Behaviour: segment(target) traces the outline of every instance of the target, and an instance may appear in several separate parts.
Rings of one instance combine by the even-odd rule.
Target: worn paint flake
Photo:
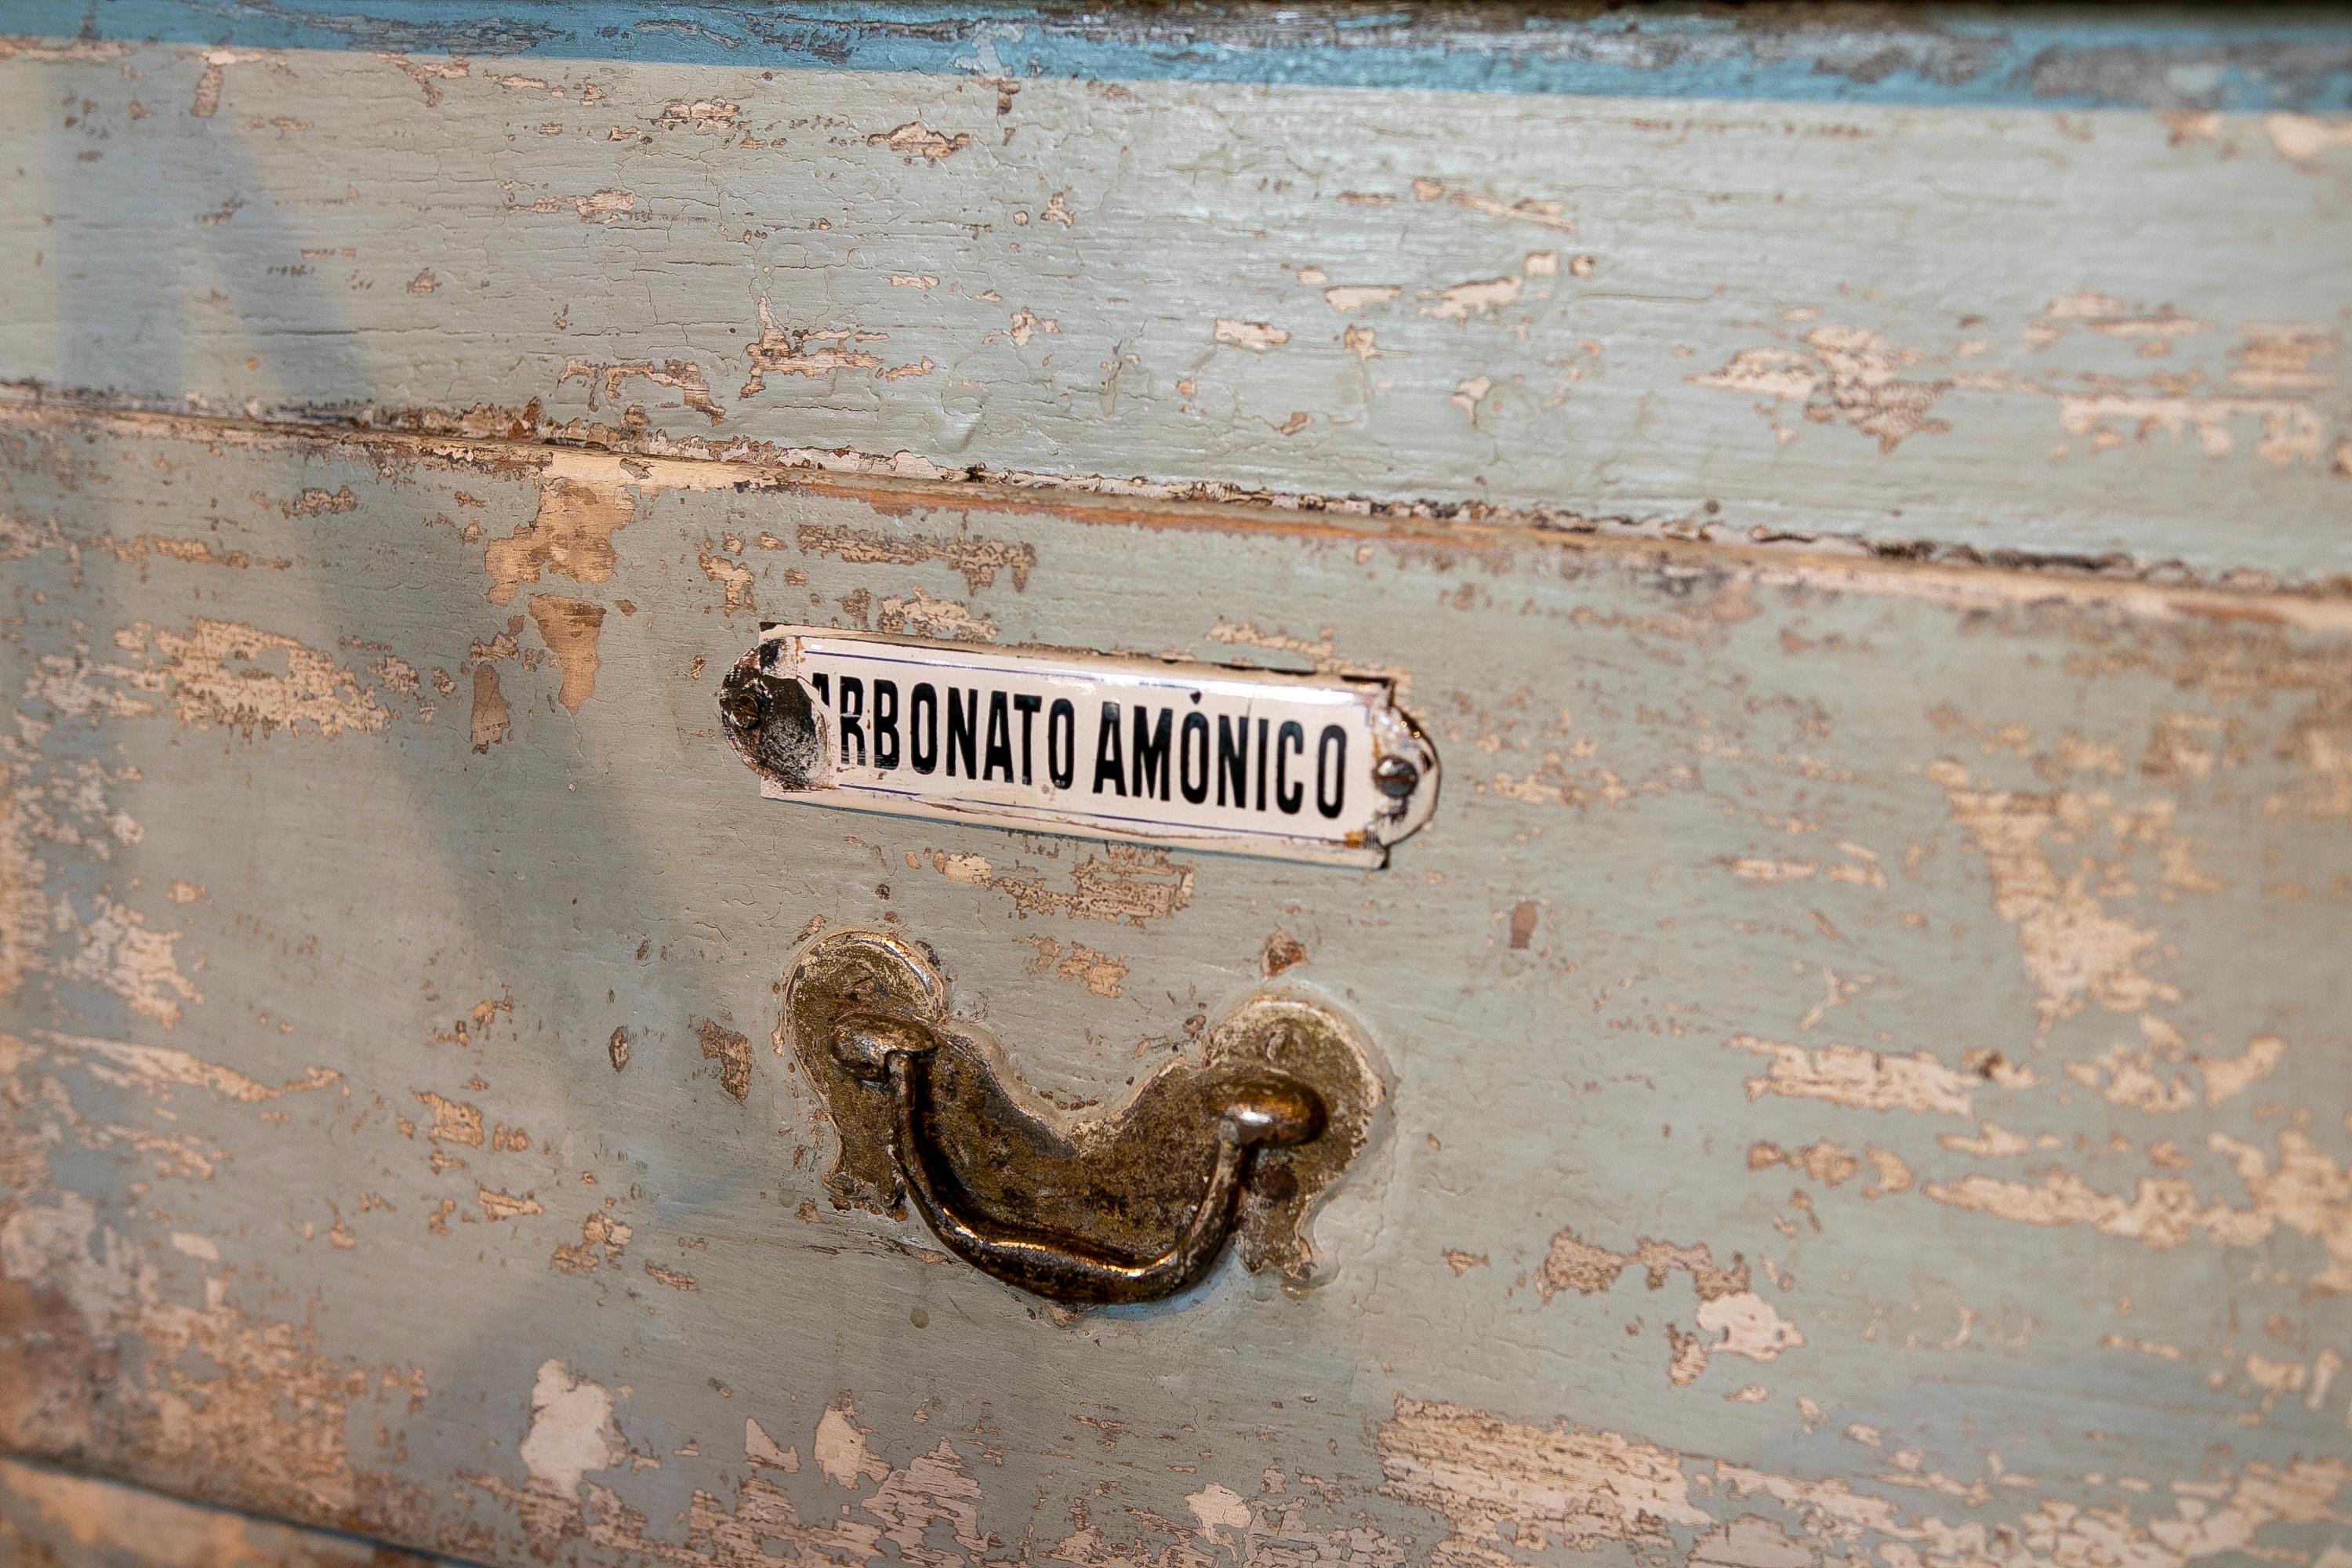
[[[1393,1417],[1381,1424],[1376,1445],[1386,1495],[1440,1514],[1451,1529],[1433,1552],[1437,1563],[1519,1568],[1509,1546],[1539,1539],[1585,1552],[1612,1541],[1664,1546],[1675,1527],[1707,1527],[1715,1520],[1694,1502],[1678,1456],[1654,1446],[1566,1422],[1545,1427],[1510,1422],[1475,1409],[1450,1403],[1399,1399]]]
[[[713,426],[725,422],[725,409],[713,401],[703,372],[697,363],[678,359],[595,363],[575,358],[569,360],[557,378],[558,386],[577,377],[589,384],[588,407],[593,412],[599,407],[599,393],[604,401],[619,405],[622,388],[631,381],[642,379],[655,385],[677,391],[684,406],[705,415]]]
[[[982,857],[930,852],[933,868],[953,880],[985,886],[1009,897],[1021,916],[1058,912],[1070,917],[1097,919],[1143,929],[1148,921],[1170,917],[1191,902],[1194,879],[1193,868],[1171,859],[1166,851],[1108,844],[1099,855],[1088,854],[1071,868],[1069,890],[1049,888],[1045,875],[999,872]]]
[[[725,1092],[739,1102],[748,1099],[751,1063],[750,1042],[743,1034],[729,1029],[713,1020],[703,1019],[696,1026],[702,1058],[718,1062],[719,1080]]]
[[[507,740],[511,731],[511,713],[501,691],[497,669],[488,661],[475,666],[472,678],[472,701],[468,732],[473,752],[485,754],[490,746]]]
[[[1008,573],[1016,590],[1024,589],[1037,559],[1034,547],[1027,542],[972,534],[961,524],[952,534],[941,536],[848,529],[819,523],[802,523],[795,532],[796,546],[803,554],[827,554],[849,563],[919,564],[936,561],[963,577],[970,591],[976,594],[993,585],[1000,572]]]
[[[1727,1047],[1773,1058],[1764,1076],[1745,1080],[1750,1100],[1771,1095],[1815,1099],[1867,1110],[1906,1110],[1965,1117],[1971,1115],[1972,1091],[1989,1081],[2030,1084],[2033,1079],[2032,1068],[2008,1068],[1977,1076],[1956,1070],[1925,1049],[1903,1057],[1836,1043],[1816,1047],[1776,1042],[1740,1033],[1725,1041]]]
[[[606,612],[604,606],[551,595],[531,595],[527,601],[528,611],[562,672],[558,700],[574,715],[594,691],[598,661],[597,641]]]
[[[1903,373],[1923,357],[1918,350],[1892,346],[1882,334],[1852,326],[1824,324],[1805,333],[1803,349],[1759,348],[1742,350],[1714,373],[1688,377],[1693,384],[1754,396],[1784,440],[1793,433],[1779,424],[1773,405],[1792,403],[1806,419],[1817,423],[1842,422],[1877,439],[1881,452],[1893,453],[1908,437],[1948,432],[1950,425],[1927,414],[1952,384],[1906,377]]]
[[[494,605],[509,605],[521,584],[540,582],[543,572],[586,584],[600,584],[611,580],[618,558],[612,536],[634,520],[635,500],[618,488],[558,478],[542,485],[533,520],[505,539],[489,542],[483,562],[492,583],[485,596]]]
[[[2071,793],[2029,794],[1972,787],[1967,770],[1950,760],[1939,760],[1927,767],[1928,776],[1945,789],[1953,815],[1982,855],[1999,915],[2017,927],[2025,967],[2040,995],[2038,1006],[2045,1025],[2092,1002],[2108,1009],[2131,1012],[2175,997],[2171,987],[2149,975],[2143,966],[2158,942],[2157,932],[2106,911],[2091,880],[2091,867],[2080,864],[2062,876],[2043,845],[2054,828],[2077,833],[2088,826],[2089,804]]]
[[[229,1068],[174,1048],[37,1030],[33,1037],[64,1059],[76,1059],[98,1080],[153,1094],[163,1086],[194,1087],[238,1103],[257,1104],[332,1085],[343,1078],[340,1071],[312,1067],[299,1077],[273,1086]]]
[[[233,728],[249,738],[282,731],[327,736],[379,731],[390,725],[392,716],[374,692],[328,653],[282,635],[235,623],[199,617],[185,633],[141,625],[133,629],[134,646],[154,651],[153,674],[170,694],[177,721],[190,728]]]

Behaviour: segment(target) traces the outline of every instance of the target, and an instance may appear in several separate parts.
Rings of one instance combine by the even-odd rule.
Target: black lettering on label
[[[910,692],[908,720],[910,761],[917,773],[929,774],[937,770],[939,760],[939,707],[936,689],[929,681],[913,684]]]
[[[1248,721],[1245,716],[1237,720],[1221,714],[1217,721],[1217,805],[1222,807],[1231,804],[1240,809],[1248,809]]]
[[[1347,733],[1341,726],[1333,724],[1325,726],[1318,739],[1317,770],[1316,802],[1318,812],[1327,819],[1339,817],[1343,807],[1346,784]]]
[[[1097,753],[1092,787],[1093,794],[1100,795],[1107,781],[1114,793],[1123,797],[1127,795],[1122,742],[1119,731],[1120,706],[1116,702],[1106,701],[1101,704]]]
[[[1013,780],[1008,695],[1001,689],[990,693],[983,766],[981,776],[984,780],[995,777],[1001,768],[1003,780],[1010,784]]]
[[[861,664],[813,646],[793,677],[820,712],[828,760],[845,790],[899,797],[889,808],[934,816],[993,813],[1003,822],[1058,821],[1150,837],[1197,835],[1224,842],[1284,840],[1307,848],[1356,846],[1351,823],[1385,804],[1368,789],[1368,734],[1320,688],[1307,700],[1273,686],[1198,685],[1185,675],[1080,664],[1037,668],[985,656],[967,665],[878,655]],[[1092,723],[1091,763],[1080,748]]]
[[[946,773],[949,777],[958,776],[958,759],[961,759],[961,777],[976,778],[978,774],[975,746],[979,705],[978,691],[949,688],[948,707]]]
[[[1012,700],[1013,709],[1020,714],[1020,783],[1024,785],[1033,784],[1033,736],[1034,720],[1043,704],[1042,697],[1033,694],[1014,694]],[[992,736],[994,717],[992,713]]]
[[[1269,721],[1262,718],[1257,721],[1255,788],[1255,810],[1262,813],[1267,809],[1267,782]]]
[[[1047,760],[1049,783],[1056,789],[1071,788],[1075,775],[1075,706],[1069,699],[1055,699],[1048,712]]]
[[[1185,801],[1196,805],[1204,802],[1208,794],[1211,771],[1209,727],[1206,716],[1196,711],[1187,713],[1181,724],[1179,743],[1179,786]]]
[[[898,689],[895,681],[877,679],[873,682],[873,709],[872,722],[875,766],[881,771],[894,770],[900,762],[900,739],[898,726]]]
[[[1305,791],[1304,783],[1293,784],[1290,779],[1290,758],[1295,754],[1303,758],[1305,744],[1304,726],[1296,721],[1285,721],[1276,732],[1275,768],[1276,805],[1283,815],[1297,815],[1303,805]]]
[[[840,681],[839,703],[836,713],[838,733],[839,763],[849,763],[853,741],[856,748],[856,765],[862,767],[867,765],[867,744],[863,720],[865,698],[863,679],[845,675]]]
[[[1138,798],[1150,798],[1155,794],[1163,802],[1170,799],[1170,756],[1172,711],[1164,708],[1158,710],[1156,726],[1147,719],[1153,710],[1139,704],[1133,710],[1133,795]]]

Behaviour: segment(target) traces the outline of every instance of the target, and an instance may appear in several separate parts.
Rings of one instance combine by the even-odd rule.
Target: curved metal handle
[[[860,1081],[887,1088],[893,1102],[892,1157],[904,1186],[925,1222],[950,1251],[994,1278],[1057,1301],[1095,1305],[1150,1301],[1173,1294],[1203,1275],[1223,1249],[1233,1227],[1240,1194],[1259,1148],[1306,1144],[1322,1134],[1328,1118],[1322,1096],[1288,1074],[1259,1069],[1229,1075],[1219,1086],[1214,1163],[1202,1197],[1171,1247],[1155,1258],[1131,1258],[1080,1240],[990,1218],[971,1208],[930,1137],[930,1059],[943,1044],[938,1032],[919,1022],[893,1015],[860,1013],[845,1017],[833,1043],[835,1058]]]

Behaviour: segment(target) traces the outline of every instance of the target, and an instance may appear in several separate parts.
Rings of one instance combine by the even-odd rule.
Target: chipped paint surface
[[[1693,1501],[1677,1456],[1641,1440],[1562,1423],[1545,1429],[1511,1422],[1473,1408],[1438,1402],[1402,1399],[1380,1432],[1379,1450],[1384,1493],[1444,1516],[1452,1530],[1431,1554],[1440,1563],[1509,1565],[1522,1561],[1507,1548],[1559,1545],[1590,1552],[1605,1542],[1670,1541],[1674,1528],[1708,1525],[1714,1517]]]
[[[2352,571],[2343,499],[2352,477],[2351,318],[2330,260],[2346,252],[2352,140],[2325,103],[2223,102],[2267,72],[2301,89],[2347,79],[2340,26],[2159,71],[2153,55],[2054,41],[2031,68],[2042,106],[1998,114],[1884,101],[1752,103],[1758,64],[1725,99],[1679,97],[1699,34],[1634,45],[1599,23],[1556,22],[1622,97],[1318,88],[1295,65],[1265,83],[1014,78],[1016,21],[936,75],[753,64],[782,35],[743,40],[732,11],[648,19],[520,70],[480,64],[569,31],[550,18],[498,43],[364,16],[332,25],[382,47],[254,47],[173,42],[166,19],[216,36],[201,9],[153,0],[150,24],[74,17],[1,60],[0,139],[36,149],[0,216],[0,258],[24,285],[0,305],[1,380],[206,412],[500,434],[579,435],[623,450],[698,449],[1160,493],[1645,527],[1738,541],[1759,533],[2120,562],[2119,568],[2328,581]],[[490,566],[498,600],[574,565],[593,582],[622,519],[562,489]],[[2079,114],[2059,79],[2098,84],[2160,79],[2162,103]],[[1727,23],[1785,70],[1841,29]],[[1865,33],[1819,83],[1888,82],[1903,48]],[[1921,82],[1977,80],[1990,57],[1933,29]],[[875,26],[894,49],[993,22]],[[1543,52],[1524,41],[1459,56],[1507,74]],[[181,257],[215,291],[201,312],[182,310]],[[672,44],[718,37],[707,64],[664,63]],[[481,148],[478,178],[446,178],[449,147]],[[121,213],[173,241],[124,250]],[[1318,32],[1336,56],[1370,23]]]
[[[0,1049],[0,1447],[484,1563],[741,1564],[799,1548],[848,1563],[972,1561],[1022,1540],[1037,1557],[1530,1564],[1584,1548],[1765,1568],[1843,1557],[1972,1568],[1997,1540],[2036,1540],[2032,1562],[2189,1564],[2240,1545],[2308,1557],[2341,1513],[2352,1331],[2352,1145],[2329,1019],[2347,1004],[2332,955],[2352,869],[2336,693],[2352,669],[2352,626],[2332,603],[1690,548],[1323,521],[436,437],[299,436],[32,412],[5,426],[16,639],[3,644],[13,979]],[[746,644],[739,598],[858,626],[887,602],[950,605],[1001,637],[1396,676],[1443,752],[1559,788],[1461,790],[1389,870],[1367,877],[857,816],[786,828],[753,808],[715,726],[715,676]],[[1132,1317],[1055,1317],[941,1258],[911,1223],[828,1199],[825,1115],[776,1037],[779,979],[798,943],[864,926],[927,942],[1042,1110],[1084,1122],[1246,995],[1298,985],[1344,1005],[1383,1057],[1392,1118],[1317,1221],[1324,1273],[1289,1295],[1228,1265],[1194,1301]],[[77,538],[187,538],[178,474],[226,500],[195,552],[89,551]],[[1895,647],[1934,681],[1877,680]],[[267,821],[267,862],[226,826]]]
[[[328,650],[305,646],[292,637],[242,625],[199,617],[184,633],[136,623],[117,637],[117,646],[151,658],[149,679],[159,678],[172,689],[174,716],[181,724],[199,729],[223,727],[251,735],[282,728],[327,735],[379,730],[390,720],[384,709]]]
[[[612,536],[632,520],[630,500],[612,489],[561,477],[544,485],[532,520],[505,539],[491,542],[484,552],[484,566],[492,580],[486,596],[495,605],[509,603],[521,584],[540,582],[543,574],[593,584],[610,580],[618,556]]]
[[[122,28],[101,13],[87,36],[0,42],[0,133],[29,152],[0,244],[24,289],[0,309],[0,1554],[137,1562],[110,1531],[185,1505],[91,1500],[95,1474],[504,1568],[1058,1562],[1077,1568],[1527,1568],[1600,1558],[1653,1568],[2183,1568],[2234,1557],[2337,1568],[2352,1502],[2352,1129],[2344,1095],[2342,921],[2352,889],[2352,626],[2338,597],[2265,591],[2345,572],[2345,301],[2309,259],[2339,231],[2348,143],[2332,114],[2229,107],[1979,116],[1875,105],[1469,98],[1027,74],[988,49],[940,77],[551,56],[500,20],[339,51]],[[943,1258],[917,1223],[827,1193],[834,1129],[781,1029],[779,982],[812,939],[866,928],[926,944],[1040,1115],[1087,1125],[1252,994],[1295,990],[1345,1012],[1376,1050],[1387,1118],[1318,1215],[1316,1270],[1254,1275],[1229,1261],[1189,1300],[1136,1313],[1052,1313]],[[716,683],[766,617],[841,627],[1392,676],[1465,781],[1389,871],[1339,873],[872,817],[762,814],[716,731]],[[301,1558],[243,1515],[196,1515],[202,1567]],[[1952,561],[1958,549],[2136,557],[2112,579]],[[1861,535],[1933,565],[1810,549],[1820,534]],[[461,139],[483,163],[462,186],[427,164]],[[173,246],[120,244],[133,205]]]
[[[604,606],[550,595],[533,595],[527,600],[532,620],[562,673],[558,699],[568,711],[576,714],[594,690],[598,664],[597,643],[605,614]]]
[[[576,1496],[583,1474],[604,1469],[623,1461],[627,1454],[613,1419],[614,1398],[606,1388],[570,1372],[560,1360],[550,1360],[539,1367],[531,1392],[528,1429],[516,1450],[534,1487],[558,1496]]]
[[[98,1568],[429,1568],[431,1560],[365,1541],[244,1516],[121,1484],[0,1458],[0,1552],[13,1563],[40,1568],[87,1564]]]

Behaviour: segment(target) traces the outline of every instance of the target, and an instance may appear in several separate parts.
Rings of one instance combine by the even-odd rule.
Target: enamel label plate
[[[1389,847],[1423,825],[1435,805],[1438,762],[1425,737],[1394,707],[1387,680],[1296,675],[1174,661],[1052,650],[1007,650],[775,625],[729,677],[720,700],[729,735],[774,798],[1031,830],[1366,866],[1383,865]]]

